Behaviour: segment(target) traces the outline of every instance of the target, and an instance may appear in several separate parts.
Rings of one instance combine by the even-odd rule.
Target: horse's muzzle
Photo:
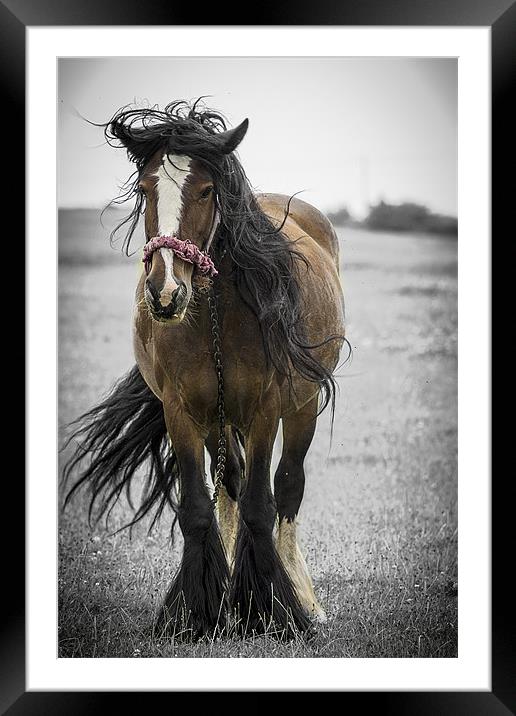
[[[160,294],[150,280],[146,278],[145,285],[145,297],[151,313],[154,318],[159,321],[164,322],[182,318],[187,302],[187,290],[185,284],[181,283],[171,296],[170,301],[167,305],[163,305],[160,298]]]

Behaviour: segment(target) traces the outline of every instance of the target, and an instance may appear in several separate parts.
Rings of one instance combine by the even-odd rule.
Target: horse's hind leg
[[[238,501],[241,489],[242,475],[245,468],[245,463],[233,428],[229,426],[226,429],[226,436],[227,454],[225,470],[222,486],[218,494],[217,507],[219,526],[230,569],[233,561],[239,520],[239,512]],[[219,431],[218,427],[210,432],[206,441],[206,447],[210,455],[211,461],[210,471],[213,480],[215,480],[215,470],[216,466],[219,435]]]
[[[298,598],[308,614],[320,621],[325,621],[325,613],[316,598],[311,578],[304,558],[297,541],[297,516],[304,493],[305,477],[303,463],[308,449],[312,441],[315,429],[317,412],[317,397],[296,413],[283,418],[283,449],[281,459],[274,477],[274,489],[279,523],[277,541],[277,549],[283,563],[295,587]]]
[[[168,633],[192,635],[196,637],[203,635],[224,622],[229,584],[229,573],[216,518],[205,480],[204,469],[204,441],[190,419],[180,409],[164,407],[167,427],[178,461],[180,476],[180,496],[178,508],[179,523],[184,539],[183,555],[180,567],[167,594],[162,612],[160,627]],[[165,406],[175,403],[164,400]]]
[[[276,518],[276,508],[271,488],[270,467],[273,445],[279,422],[278,405],[271,399],[257,410],[245,441],[246,455],[246,478],[240,502],[241,516],[237,540],[231,591],[231,604],[239,620],[239,629],[245,633],[254,631],[293,636],[296,628],[304,632],[309,626],[309,621],[298,599],[293,585],[277,553],[273,540],[273,531]]]

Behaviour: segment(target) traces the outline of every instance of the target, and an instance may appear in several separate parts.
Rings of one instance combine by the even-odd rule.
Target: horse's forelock
[[[171,102],[163,111],[156,108],[133,108],[123,107],[104,125],[106,140],[111,144],[119,146],[118,142],[127,149],[130,158],[137,166],[140,171],[158,150],[173,154],[186,154],[202,161],[207,160],[215,163],[223,158],[216,136],[227,129],[225,118],[221,114],[209,109],[202,110],[198,108],[198,102],[191,106],[184,102]]]

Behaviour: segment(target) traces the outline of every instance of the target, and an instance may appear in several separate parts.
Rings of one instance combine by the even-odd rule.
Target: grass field
[[[193,644],[155,637],[152,630],[153,617],[180,561],[180,537],[172,547],[169,538],[170,521],[165,518],[149,537],[146,523],[112,537],[112,532],[131,516],[127,503],[116,507],[107,531],[103,523],[90,530],[87,521],[87,495],[79,494],[59,519],[59,655],[67,657],[456,657],[457,645],[457,243],[449,238],[383,234],[345,228],[339,230],[348,334],[354,358],[339,369],[339,394],[331,445],[328,416],[321,417],[306,463],[307,484],[300,516],[302,541],[317,592],[329,618],[311,639],[280,643],[272,637],[205,639]],[[128,260],[109,247],[108,229],[100,227],[97,211],[61,211],[59,226],[59,421],[61,427],[98,401],[114,381],[133,364],[131,342],[132,299],[139,269],[139,255]]]

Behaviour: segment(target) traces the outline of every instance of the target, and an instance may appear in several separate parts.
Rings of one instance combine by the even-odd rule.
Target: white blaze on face
[[[163,236],[176,236],[180,225],[182,206],[182,197],[183,187],[190,173],[190,166],[191,160],[189,156],[169,155],[165,154],[161,164],[154,176],[157,177],[156,191],[157,197],[157,207],[158,235]],[[171,249],[161,247],[160,252],[165,265],[165,282],[161,292],[161,301],[163,305],[167,305],[178,285],[173,272],[173,259],[174,255]]]

